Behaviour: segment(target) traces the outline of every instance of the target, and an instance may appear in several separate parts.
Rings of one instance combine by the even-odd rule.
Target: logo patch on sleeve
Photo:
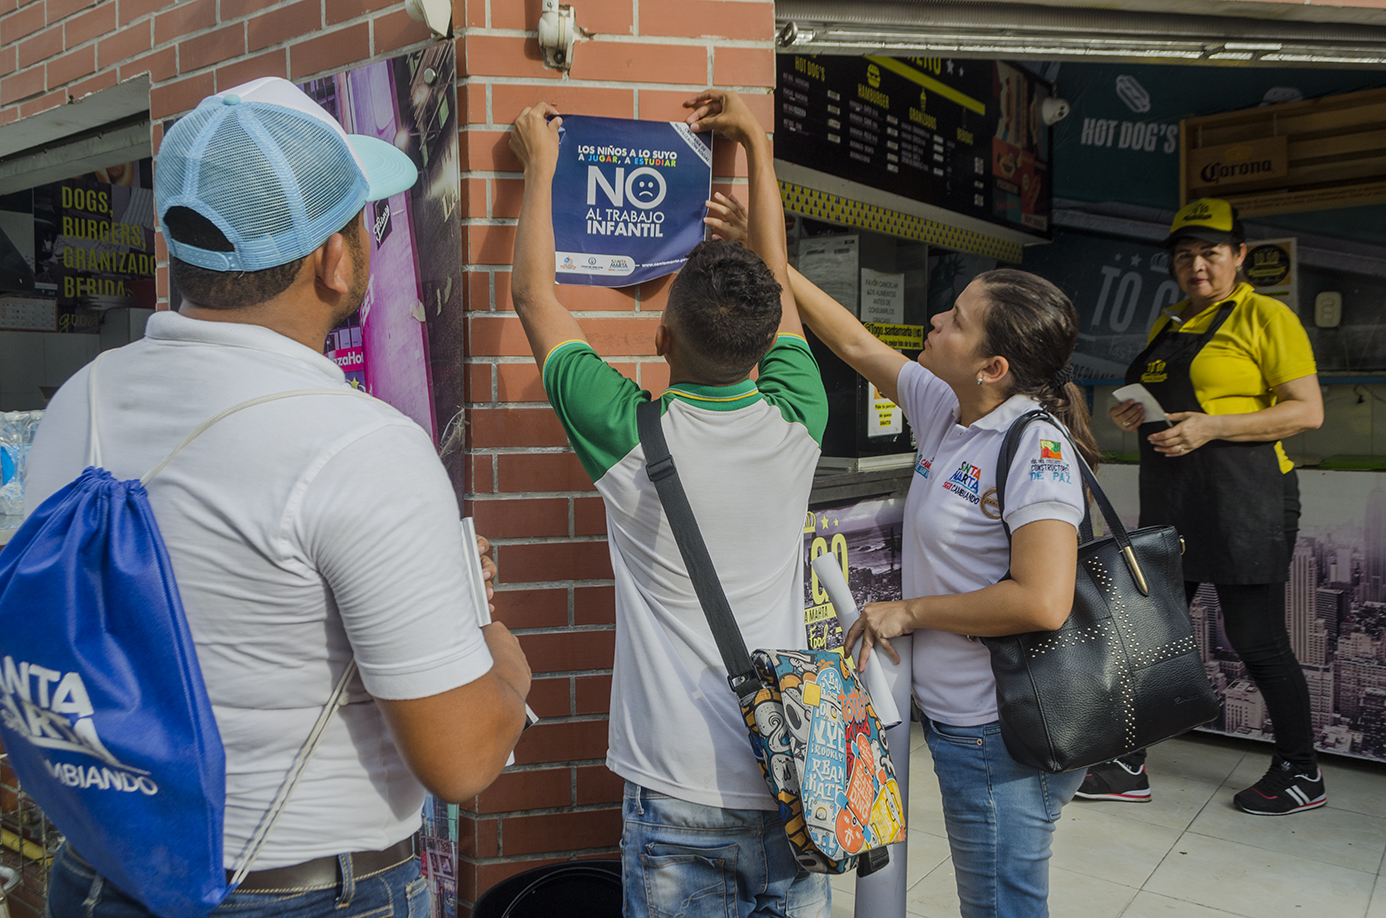
[[[1030,481],[1048,481],[1066,483],[1071,483],[1071,474],[1070,465],[1063,455],[1063,443],[1059,440],[1040,439],[1040,457],[1030,459]]]

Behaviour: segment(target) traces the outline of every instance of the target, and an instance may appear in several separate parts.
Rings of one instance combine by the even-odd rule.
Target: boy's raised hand
[[[520,161],[526,174],[553,176],[556,167],[559,151],[559,128],[562,122],[561,117],[547,117],[559,115],[557,109],[549,103],[538,103],[523,110],[515,121],[509,140],[509,146]]]
[[[713,238],[739,242],[745,244],[748,239],[748,216],[745,208],[734,194],[727,196],[717,191],[712,199],[705,202],[709,214],[702,221],[712,230]]]
[[[713,88],[700,93],[684,101],[683,106],[693,110],[685,120],[695,132],[710,130],[717,132],[744,146],[748,145],[756,138],[765,140],[765,131],[749,108],[736,92]]]

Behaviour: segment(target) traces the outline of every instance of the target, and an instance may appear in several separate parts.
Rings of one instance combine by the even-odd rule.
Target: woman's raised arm
[[[881,341],[869,332],[854,315],[792,267],[789,271],[791,285],[802,322],[839,357],[876,386],[883,396],[897,402],[897,384],[901,368],[910,361],[905,355]]]

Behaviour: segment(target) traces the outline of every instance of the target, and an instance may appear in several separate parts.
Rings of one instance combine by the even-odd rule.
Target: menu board
[[[775,154],[778,159],[958,213],[1049,238],[1052,202],[1049,131],[1041,116],[1042,102],[1052,95],[1052,86],[1027,72],[1003,62],[930,58],[849,57],[778,54],[777,122],[775,128]]]
[[[0,329],[99,334],[103,310],[120,307],[153,308],[156,304],[152,160],[148,159],[116,164],[87,173],[0,197]]]

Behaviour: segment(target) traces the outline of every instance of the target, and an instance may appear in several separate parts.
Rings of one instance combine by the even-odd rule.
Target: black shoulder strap
[[[1129,535],[1111,503],[1064,425],[1042,408],[1028,412],[1017,419],[1008,430],[998,456],[997,483],[997,500],[1008,542],[1011,537],[1011,531],[1004,521],[1004,493],[1011,463],[1017,451],[1021,434],[1030,423],[1042,419],[1053,425],[1069,444],[1078,463],[1084,483],[1103,516],[1110,536],[1117,544],[1133,577],[1136,586],[1143,595],[1149,595],[1149,585],[1136,557]],[[1080,545],[1093,541],[1090,513],[1086,512],[1080,531]]]
[[[637,407],[638,436],[645,453],[647,474],[654,485],[727,671],[729,685],[739,698],[754,694],[760,688],[750,656],[735,620],[681,482],[662,429],[661,406],[658,401],[646,401]]]

